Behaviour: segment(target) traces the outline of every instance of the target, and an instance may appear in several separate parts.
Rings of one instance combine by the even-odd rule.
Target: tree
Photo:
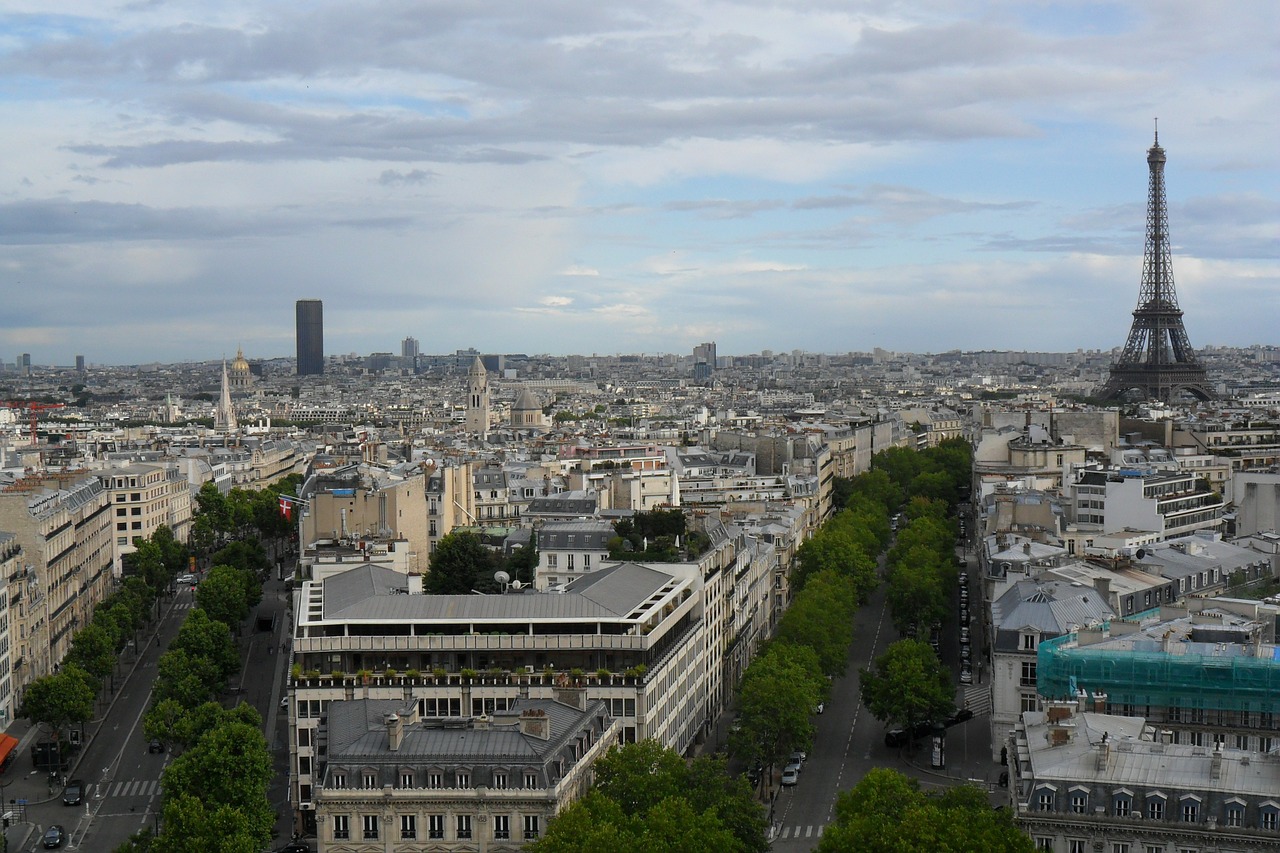
[[[954,711],[955,688],[948,670],[943,667],[930,647],[925,643],[916,640],[904,639],[891,644],[882,655],[876,658],[871,669],[861,669],[861,697],[864,704],[875,718],[887,724],[907,729],[917,724],[943,719]]]
[[[82,725],[92,717],[94,700],[97,690],[97,685],[89,674],[75,663],[65,663],[58,672],[36,679],[29,684],[24,692],[20,714],[34,723],[43,723],[50,726],[54,741],[58,743],[60,753],[63,728],[77,724]]]
[[[192,655],[182,648],[172,648],[158,659],[158,676],[153,695],[157,703],[172,699],[184,709],[192,709],[217,696],[225,681],[218,667],[211,659],[199,654]]]
[[[833,571],[850,577],[854,583],[860,604],[865,603],[878,584],[877,570],[875,560],[849,536],[838,530],[829,531],[824,527],[818,534],[801,545],[797,552],[797,565],[793,572],[792,580],[793,588],[802,589],[808,577],[822,571]]]
[[[851,578],[828,570],[811,577],[781,618],[776,635],[778,642],[809,646],[816,653],[822,673],[830,675],[843,674],[847,665],[849,647],[853,639],[854,617],[858,608],[857,590]]]
[[[170,643],[170,650],[184,650],[194,657],[205,657],[215,665],[223,681],[240,671],[241,662],[228,626],[223,622],[211,619],[203,609],[197,607],[192,609],[180,628],[177,637]]]
[[[543,838],[525,848],[532,853],[613,853],[623,850],[695,852],[712,850],[733,853],[759,853],[767,849],[765,816],[742,778],[728,774],[723,760],[701,757],[688,764],[676,753],[650,740],[615,747],[595,764],[596,785],[585,797],[552,820]]]
[[[922,793],[917,781],[889,768],[872,768],[852,790],[839,793],[836,804],[836,818],[826,829],[817,848],[818,853],[969,853],[974,850],[989,853],[1034,853],[1032,839],[1015,826],[1008,812],[992,810],[984,793],[970,786],[948,788],[940,793]]]
[[[185,793],[179,796],[166,798],[163,810],[163,829],[146,849],[148,853],[187,853],[198,850],[207,853],[238,853],[260,850],[270,841],[270,832],[264,833],[246,822],[240,810],[226,804],[208,802],[195,794]]]
[[[914,546],[891,566],[888,582],[887,597],[895,627],[902,633],[907,633],[911,625],[930,625],[940,622],[946,617],[948,609],[946,591],[951,569],[943,566],[936,552],[921,546]]]
[[[739,692],[738,730],[730,735],[729,750],[750,766],[761,764],[771,767],[778,763],[794,749],[808,749],[812,743],[813,729],[810,715],[828,687],[821,671],[817,655],[811,648],[783,643],[773,643],[747,667]]]
[[[205,611],[211,619],[235,627],[248,615],[249,609],[245,586],[244,571],[231,565],[215,565],[197,588],[196,595],[197,606]]]
[[[495,589],[494,573],[497,567],[493,552],[482,544],[479,535],[471,531],[459,530],[445,535],[439,542],[430,559],[430,565],[425,584],[425,592],[433,594],[470,594],[473,590],[488,591]]]
[[[261,731],[249,724],[237,720],[222,723],[206,733],[194,746],[173,760],[163,775],[166,824],[170,821],[170,805],[183,809],[184,798],[196,798],[203,804],[206,818],[216,818],[224,807],[232,810],[255,844],[240,849],[261,849],[269,842],[275,815],[267,796],[267,788],[273,773],[270,754]],[[197,846],[186,846],[183,850],[204,849]],[[163,836],[169,832],[170,826],[166,825]],[[219,846],[209,849],[227,849]]]
[[[96,620],[73,635],[70,649],[65,660],[78,665],[100,682],[113,672],[116,660],[116,640],[114,635]]]

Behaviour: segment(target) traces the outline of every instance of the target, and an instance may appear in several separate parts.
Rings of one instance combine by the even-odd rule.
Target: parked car
[[[968,573],[965,571],[961,571],[958,576],[958,580],[961,586],[967,586],[968,582]],[[964,565],[963,561],[961,561],[961,565]]]
[[[968,708],[958,708],[944,721],[944,725],[950,727],[968,721],[974,717],[974,712]]]
[[[187,573],[177,577],[176,581],[178,584],[191,585],[195,584],[198,578],[193,574]]]
[[[80,779],[72,779],[66,785],[64,789],[63,800],[63,804],[69,806],[74,806],[79,805],[83,802],[84,794],[84,782]]]
[[[165,753],[165,746],[163,742],[158,739],[151,739],[148,744],[148,753]]]
[[[801,767],[807,759],[807,755],[804,751],[796,750],[789,755],[789,764],[794,764]]]
[[[781,784],[784,786],[795,786],[798,782],[799,772],[799,768],[789,764],[784,770],[781,777]]]
[[[959,679],[961,684],[973,684],[973,675],[971,666],[966,664],[962,666]]]
[[[961,644],[969,642],[970,636],[969,627],[962,625],[959,632],[959,636]]]
[[[47,849],[61,848],[65,839],[65,833],[64,829],[61,825],[55,824],[49,827],[45,832],[42,839],[43,847]]]
[[[275,853],[311,853],[311,847],[303,842],[295,841],[287,844],[279,848]]]
[[[815,713],[820,715],[824,712],[825,708],[825,702],[819,702],[815,707]]]
[[[898,729],[889,730],[885,736],[885,745],[891,747],[899,747],[907,745],[912,741],[929,734],[934,726],[931,722],[916,723],[910,730]]]

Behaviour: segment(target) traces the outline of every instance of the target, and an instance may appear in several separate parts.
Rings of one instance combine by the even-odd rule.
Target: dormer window
[[[1035,651],[1037,647],[1037,642],[1038,636],[1034,633],[1023,633],[1021,636],[1021,648],[1025,651]]]

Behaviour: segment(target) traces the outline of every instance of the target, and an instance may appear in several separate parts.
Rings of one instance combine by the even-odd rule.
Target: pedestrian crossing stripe
[[[107,797],[150,797],[158,792],[160,785],[159,780],[126,780],[113,783],[108,791]]]
[[[779,837],[783,839],[791,838],[796,839],[802,838],[821,837],[826,825],[797,825],[784,827]]]
[[[990,687],[983,685],[975,685],[964,688],[963,697],[963,707],[967,708],[977,714],[990,713],[992,706]]]

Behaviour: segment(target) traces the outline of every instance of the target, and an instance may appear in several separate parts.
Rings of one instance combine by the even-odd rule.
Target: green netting
[[[1108,707],[1113,710],[1119,705],[1176,707],[1248,712],[1280,713],[1280,663],[1269,649],[1266,657],[1201,655],[1072,646],[1066,646],[1076,638],[1069,635],[1040,643],[1037,654],[1037,691],[1045,698],[1071,698],[1072,687],[1094,694],[1106,694]]]

